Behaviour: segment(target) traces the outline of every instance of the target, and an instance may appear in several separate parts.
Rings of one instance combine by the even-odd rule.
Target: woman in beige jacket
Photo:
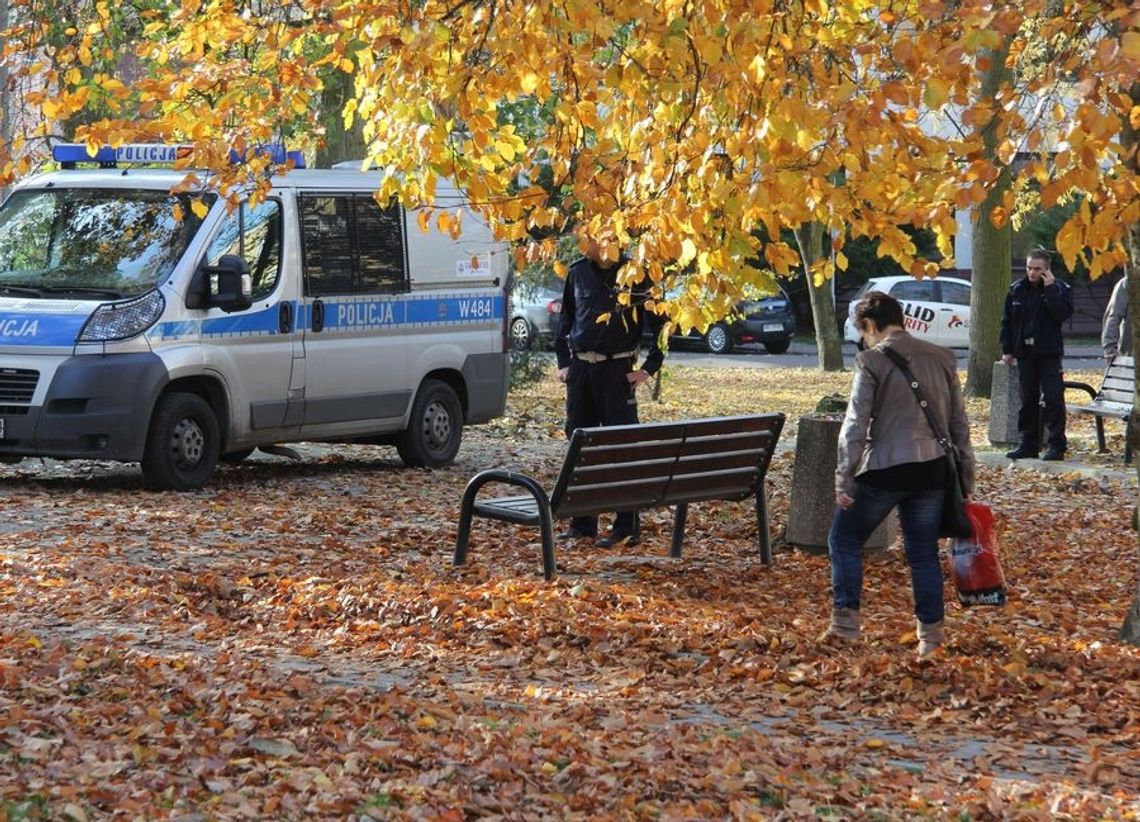
[[[944,642],[943,576],[938,553],[939,527],[946,480],[946,455],[902,371],[883,352],[889,348],[901,355],[925,394],[934,417],[959,450],[964,487],[972,494],[975,464],[954,353],[949,350],[913,337],[905,331],[901,303],[883,292],[870,292],[858,304],[853,315],[867,348],[856,356],[852,393],[839,437],[836,479],[836,511],[828,539],[833,591],[832,621],[826,635],[856,641],[861,630],[862,545],[891,510],[897,507],[911,576],[920,655],[927,656]]]

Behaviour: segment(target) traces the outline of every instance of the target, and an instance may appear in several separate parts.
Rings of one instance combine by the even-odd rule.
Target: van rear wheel
[[[161,397],[156,405],[141,465],[146,485],[155,490],[191,490],[203,487],[215,471],[219,456],[220,439],[218,422],[209,404],[198,395],[184,392],[172,392]]]
[[[436,380],[425,380],[421,386],[414,401],[408,427],[397,439],[396,446],[402,461],[407,465],[415,467],[439,467],[451,464],[460,448],[463,422],[461,404],[454,390],[446,383]]]

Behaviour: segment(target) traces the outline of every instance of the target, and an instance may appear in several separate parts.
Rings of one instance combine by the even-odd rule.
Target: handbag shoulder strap
[[[886,346],[880,346],[879,350],[895,364],[906,378],[913,392],[920,407],[924,413],[936,438],[945,451],[950,452],[953,447],[934,415],[918,381],[910,370],[901,354]]]

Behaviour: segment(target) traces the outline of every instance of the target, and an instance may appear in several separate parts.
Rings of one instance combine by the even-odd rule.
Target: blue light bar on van
[[[105,168],[116,168],[119,164],[158,165],[173,165],[177,160],[190,156],[192,152],[192,146],[157,144],[128,144],[117,147],[105,146],[99,148],[93,157],[84,144],[58,144],[52,148],[52,157],[65,169],[74,169],[79,163],[93,163]],[[295,168],[305,168],[304,157],[302,151],[287,151],[280,143],[255,148],[255,152],[268,154],[272,163],[283,164],[288,160],[292,161]],[[244,161],[244,155],[231,150],[230,161],[236,164]]]
[[[292,160],[294,168],[305,168],[305,162],[303,152],[299,150],[287,151],[283,145],[277,143],[257,146],[252,149],[252,153],[268,155],[271,163],[280,165]],[[239,164],[245,161],[247,155],[231,149],[230,158],[232,164]]]

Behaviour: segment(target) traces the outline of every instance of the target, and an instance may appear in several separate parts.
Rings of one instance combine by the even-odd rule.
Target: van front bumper
[[[76,458],[134,461],[142,459],[152,407],[161,389],[168,380],[167,370],[161,359],[153,353],[74,356],[62,361],[55,371],[42,403],[38,405],[0,402],[0,418],[4,421],[0,438],[0,457],[43,456],[63,459]]]

